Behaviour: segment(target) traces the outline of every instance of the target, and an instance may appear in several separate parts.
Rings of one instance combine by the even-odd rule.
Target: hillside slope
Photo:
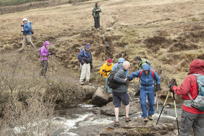
[[[34,37],[34,43],[40,46],[44,40],[49,40],[53,43],[52,50],[55,51],[57,59],[67,68],[78,70],[78,65],[76,55],[81,47],[81,45],[88,42],[92,44],[92,49],[94,56],[94,64],[96,69],[101,65],[106,58],[113,57],[115,60],[119,57],[124,57],[131,61],[137,55],[147,58],[152,61],[154,68],[161,73],[162,73],[163,81],[167,82],[170,77],[175,77],[181,80],[188,70],[188,66],[191,61],[196,58],[204,58],[203,42],[204,34],[204,9],[202,8],[204,5],[204,1],[200,0],[163,0],[107,0],[100,2],[100,4],[103,11],[101,20],[103,28],[101,30],[97,31],[92,28],[93,20],[92,21],[91,11],[95,1],[84,2],[76,5],[71,5],[69,4],[53,7],[35,9],[22,12],[7,14],[0,16],[1,29],[0,34],[0,47],[1,51],[13,52],[19,48],[21,40],[20,24],[22,17],[28,17],[33,23],[33,27],[35,32]]]

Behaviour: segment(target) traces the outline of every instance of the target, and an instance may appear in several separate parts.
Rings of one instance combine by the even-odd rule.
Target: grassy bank
[[[43,1],[41,0],[1,0],[0,2],[0,6],[4,6],[17,5],[25,3],[39,1]]]

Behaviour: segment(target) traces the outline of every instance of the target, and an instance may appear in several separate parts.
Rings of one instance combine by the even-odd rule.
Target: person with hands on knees
[[[126,62],[123,62],[123,67],[118,71],[116,73],[114,77],[114,80],[117,82],[118,86],[117,88],[112,89],[113,99],[113,103],[115,107],[114,111],[115,113],[116,120],[115,121],[114,126],[117,127],[120,125],[119,122],[119,109],[121,105],[121,101],[125,106],[126,116],[125,120],[126,122],[130,122],[131,121],[129,117],[129,107],[130,109],[129,102],[129,96],[127,92],[128,92],[128,71],[130,67],[130,63],[128,61],[124,61]]]
[[[160,78],[157,72],[152,71],[150,65],[147,64],[143,64],[142,66],[142,70],[139,70],[130,74],[128,78],[130,79],[128,80],[133,80],[135,78],[139,78],[140,80],[140,103],[142,111],[142,116],[144,120],[144,122],[148,122],[148,118],[150,120],[153,120],[152,116],[153,116],[155,111],[154,110],[155,89],[155,84],[156,86],[156,91],[160,91],[161,90],[160,83]],[[147,99],[149,103],[147,106]],[[149,106],[148,108],[146,107]]]
[[[180,86],[177,86],[176,80],[172,79],[169,84],[170,91],[178,95],[181,95],[184,101],[182,105],[182,111],[180,127],[180,136],[191,136],[191,129],[193,129],[194,136],[203,136],[204,130],[204,86],[203,88],[204,82],[204,60],[198,59],[191,61],[189,72]]]

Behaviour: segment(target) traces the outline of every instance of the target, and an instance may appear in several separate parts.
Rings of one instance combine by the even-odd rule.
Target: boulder
[[[92,104],[93,104],[100,107],[106,105],[109,101],[110,103],[110,96],[111,98],[110,94],[106,93],[103,89],[102,87],[98,87],[95,93],[92,98]]]
[[[173,136],[177,135],[176,129],[176,125],[175,125],[172,123],[165,123],[161,125],[155,126],[154,122],[150,122],[146,124],[144,123],[142,119],[136,119],[138,120],[134,120],[129,123],[125,123],[124,121],[120,122],[120,127],[114,128],[112,124],[107,127],[100,132],[100,136],[164,136],[162,135],[169,136]],[[161,128],[163,129],[160,129]]]
[[[85,85],[82,87],[85,95],[85,99],[91,99],[94,94],[96,91],[96,87],[88,85]]]

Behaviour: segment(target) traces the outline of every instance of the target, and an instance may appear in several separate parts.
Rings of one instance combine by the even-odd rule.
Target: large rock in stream
[[[105,105],[109,102],[111,101],[111,94],[106,93],[102,87],[98,87],[92,98],[92,104],[93,104],[100,107]]]

